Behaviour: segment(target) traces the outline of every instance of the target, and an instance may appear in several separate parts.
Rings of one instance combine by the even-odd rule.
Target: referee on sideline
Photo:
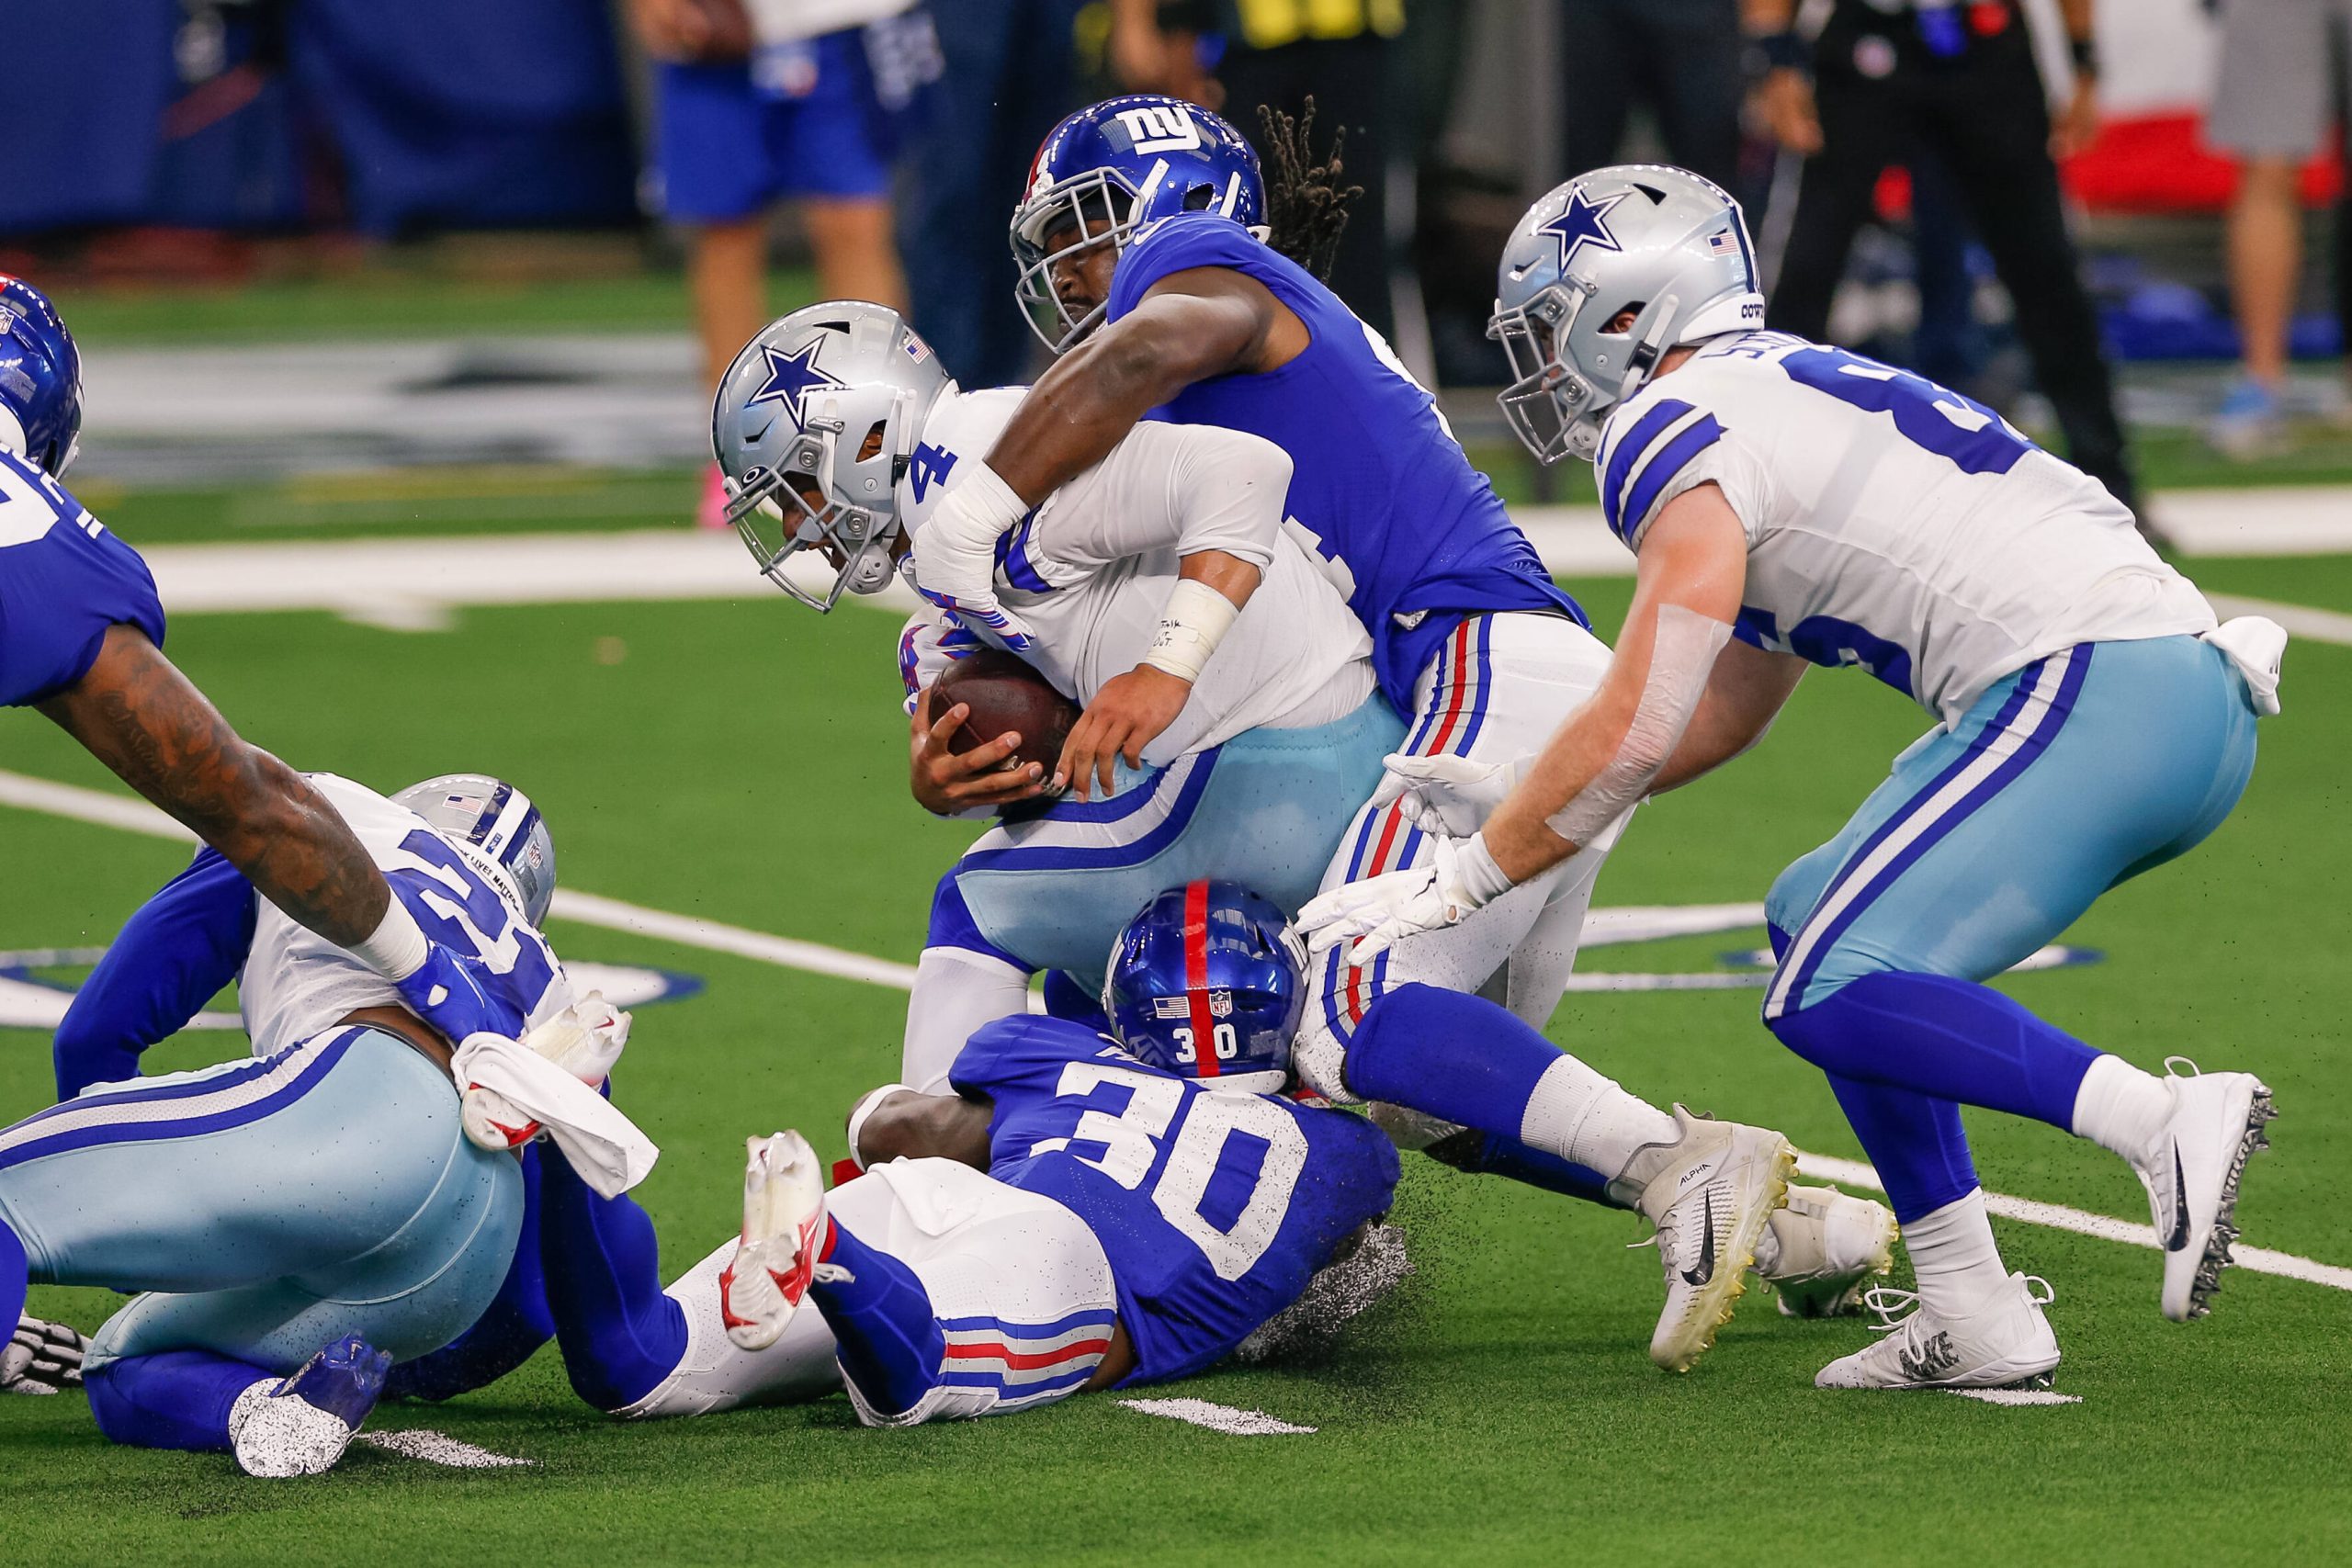
[[[2092,39],[2092,0],[2060,0],[2075,70],[2073,98],[2054,126],[2018,0],[1838,0],[1810,45],[1792,29],[1797,0],[1743,0],[1746,27],[1767,63],[1758,106],[1774,138],[1805,160],[1790,237],[1768,310],[1767,325],[1815,340],[1826,338],[1831,301],[1882,171],[1927,150],[1940,158],[2014,304],[2016,327],[2064,434],[2069,458],[2137,513],[2140,507],[2097,324],[2065,221],[2054,161],[2094,135],[2098,64]]]

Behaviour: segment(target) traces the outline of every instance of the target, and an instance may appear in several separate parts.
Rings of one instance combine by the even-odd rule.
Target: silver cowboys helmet
[[[1538,459],[1549,465],[1568,455],[1590,457],[1600,446],[1601,422],[1610,409],[1640,389],[1668,349],[1763,324],[1765,302],[1758,287],[1752,243],[1738,203],[1719,186],[1688,171],[1666,165],[1619,165],[1594,170],[1565,183],[1536,202],[1517,223],[1503,253],[1489,336],[1503,343],[1515,378],[1498,400],[1514,433]],[[1627,310],[1636,312],[1629,328],[1611,333],[1610,323]]]
[[[729,498],[726,515],[750,548],[763,574],[795,599],[826,613],[845,592],[865,594],[883,590],[893,578],[891,548],[902,527],[895,497],[932,405],[951,381],[932,351],[894,310],[867,301],[834,301],[809,306],[773,321],[746,344],[722,377],[713,405],[712,446]],[[784,568],[796,555],[814,548],[836,569],[829,587],[815,592],[786,575]]]
[[[556,886],[557,868],[551,836],[542,816],[527,795],[498,779],[476,773],[435,776],[398,792],[390,799],[419,816],[456,844],[468,863],[490,883],[510,908],[535,927],[543,924]]]

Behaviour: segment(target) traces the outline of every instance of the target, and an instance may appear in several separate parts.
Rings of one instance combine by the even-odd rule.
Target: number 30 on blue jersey
[[[1040,1140],[1027,1151],[1030,1156],[1064,1150],[1132,1191],[1151,1179],[1148,1197],[1168,1224],[1200,1248],[1220,1279],[1238,1281],[1262,1258],[1277,1237],[1308,1155],[1308,1139],[1295,1116],[1272,1101],[1257,1096],[1199,1093],[1178,1079],[1114,1065],[1080,1060],[1065,1066],[1055,1089],[1057,1098],[1084,1098],[1106,1084],[1129,1090],[1125,1106],[1115,1112],[1091,1108],[1082,1112],[1071,1135]],[[1265,1145],[1252,1190],[1229,1226],[1221,1228],[1201,1212],[1228,1141],[1237,1132]],[[1090,1145],[1101,1145],[1102,1154],[1086,1152]]]

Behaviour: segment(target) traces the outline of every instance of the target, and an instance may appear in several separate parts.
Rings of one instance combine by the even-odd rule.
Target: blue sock
[[[602,1199],[560,1157],[548,1159],[541,1179],[541,1260],[547,1282],[547,1297],[571,1386],[585,1402],[607,1413],[624,1408],[649,1394],[674,1371],[687,1347],[684,1311],[663,1292],[656,1235],[650,1216],[628,1195]]]
[[[1344,1066],[1348,1087],[1363,1100],[1393,1103],[1479,1131],[1516,1138],[1521,1130],[1528,1103],[1544,1074],[1563,1055],[1559,1049],[1502,1007],[1477,997],[1412,983],[1376,998],[1355,1033]]]
[[[1344,1066],[1348,1087],[1364,1100],[1386,1101],[1485,1134],[1495,1140],[1484,1168],[1548,1190],[1606,1202],[1605,1183],[1641,1144],[1673,1135],[1673,1122],[1562,1051],[1510,1010],[1482,998],[1410,983],[1375,998],[1355,1033]],[[1608,1174],[1587,1167],[1581,1157],[1598,1152],[1613,1168]]]
[[[0,1222],[0,1320],[13,1327],[26,1303],[28,1280],[28,1259],[19,1238],[5,1222]]]
[[[1607,1180],[1590,1168],[1499,1134],[1466,1132],[1433,1145],[1425,1152],[1447,1165],[1470,1173],[1495,1174],[1542,1189],[1611,1207],[1623,1207],[1607,1193]]]
[[[1899,1223],[1907,1224],[1964,1197],[1979,1185],[1956,1103],[1906,1090],[1831,1075],[1828,1079],[1844,1112],[1879,1175]]]
[[[1771,1021],[1774,1033],[1795,1053],[1837,1077],[2043,1121],[2071,1133],[2075,1101],[2083,1076],[2099,1054],[1990,987],[1948,976],[1881,971],[1850,982],[1826,998]]]
[[[904,1262],[863,1244],[836,1220],[830,1223],[827,1246],[820,1258],[847,1269],[853,1278],[845,1283],[813,1283],[808,1292],[837,1337],[839,1360],[844,1373],[875,1411],[893,1416],[912,1409],[942,1378],[945,1351],[944,1336],[924,1287]]]
[[[495,1382],[525,1363],[555,1332],[541,1267],[539,1235],[541,1145],[526,1145],[522,1159],[526,1201],[515,1254],[497,1296],[477,1322],[446,1348],[393,1368],[388,1376],[382,1398],[441,1402]],[[561,1156],[549,1154],[548,1158],[560,1164]]]
[[[268,1370],[207,1351],[188,1349],[119,1359],[85,1374],[92,1414],[103,1435],[117,1445],[201,1451],[226,1451],[232,1447],[227,1420],[237,1399],[257,1381],[276,1378]]]

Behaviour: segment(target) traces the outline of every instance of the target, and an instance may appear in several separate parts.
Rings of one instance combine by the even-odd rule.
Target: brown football
[[[986,648],[952,663],[938,680],[933,696],[933,714],[960,702],[971,709],[966,721],[951,739],[950,750],[958,755],[1012,730],[1021,735],[1021,745],[1008,767],[1037,761],[1050,777],[1080,711],[1037,671],[1012,653]]]

